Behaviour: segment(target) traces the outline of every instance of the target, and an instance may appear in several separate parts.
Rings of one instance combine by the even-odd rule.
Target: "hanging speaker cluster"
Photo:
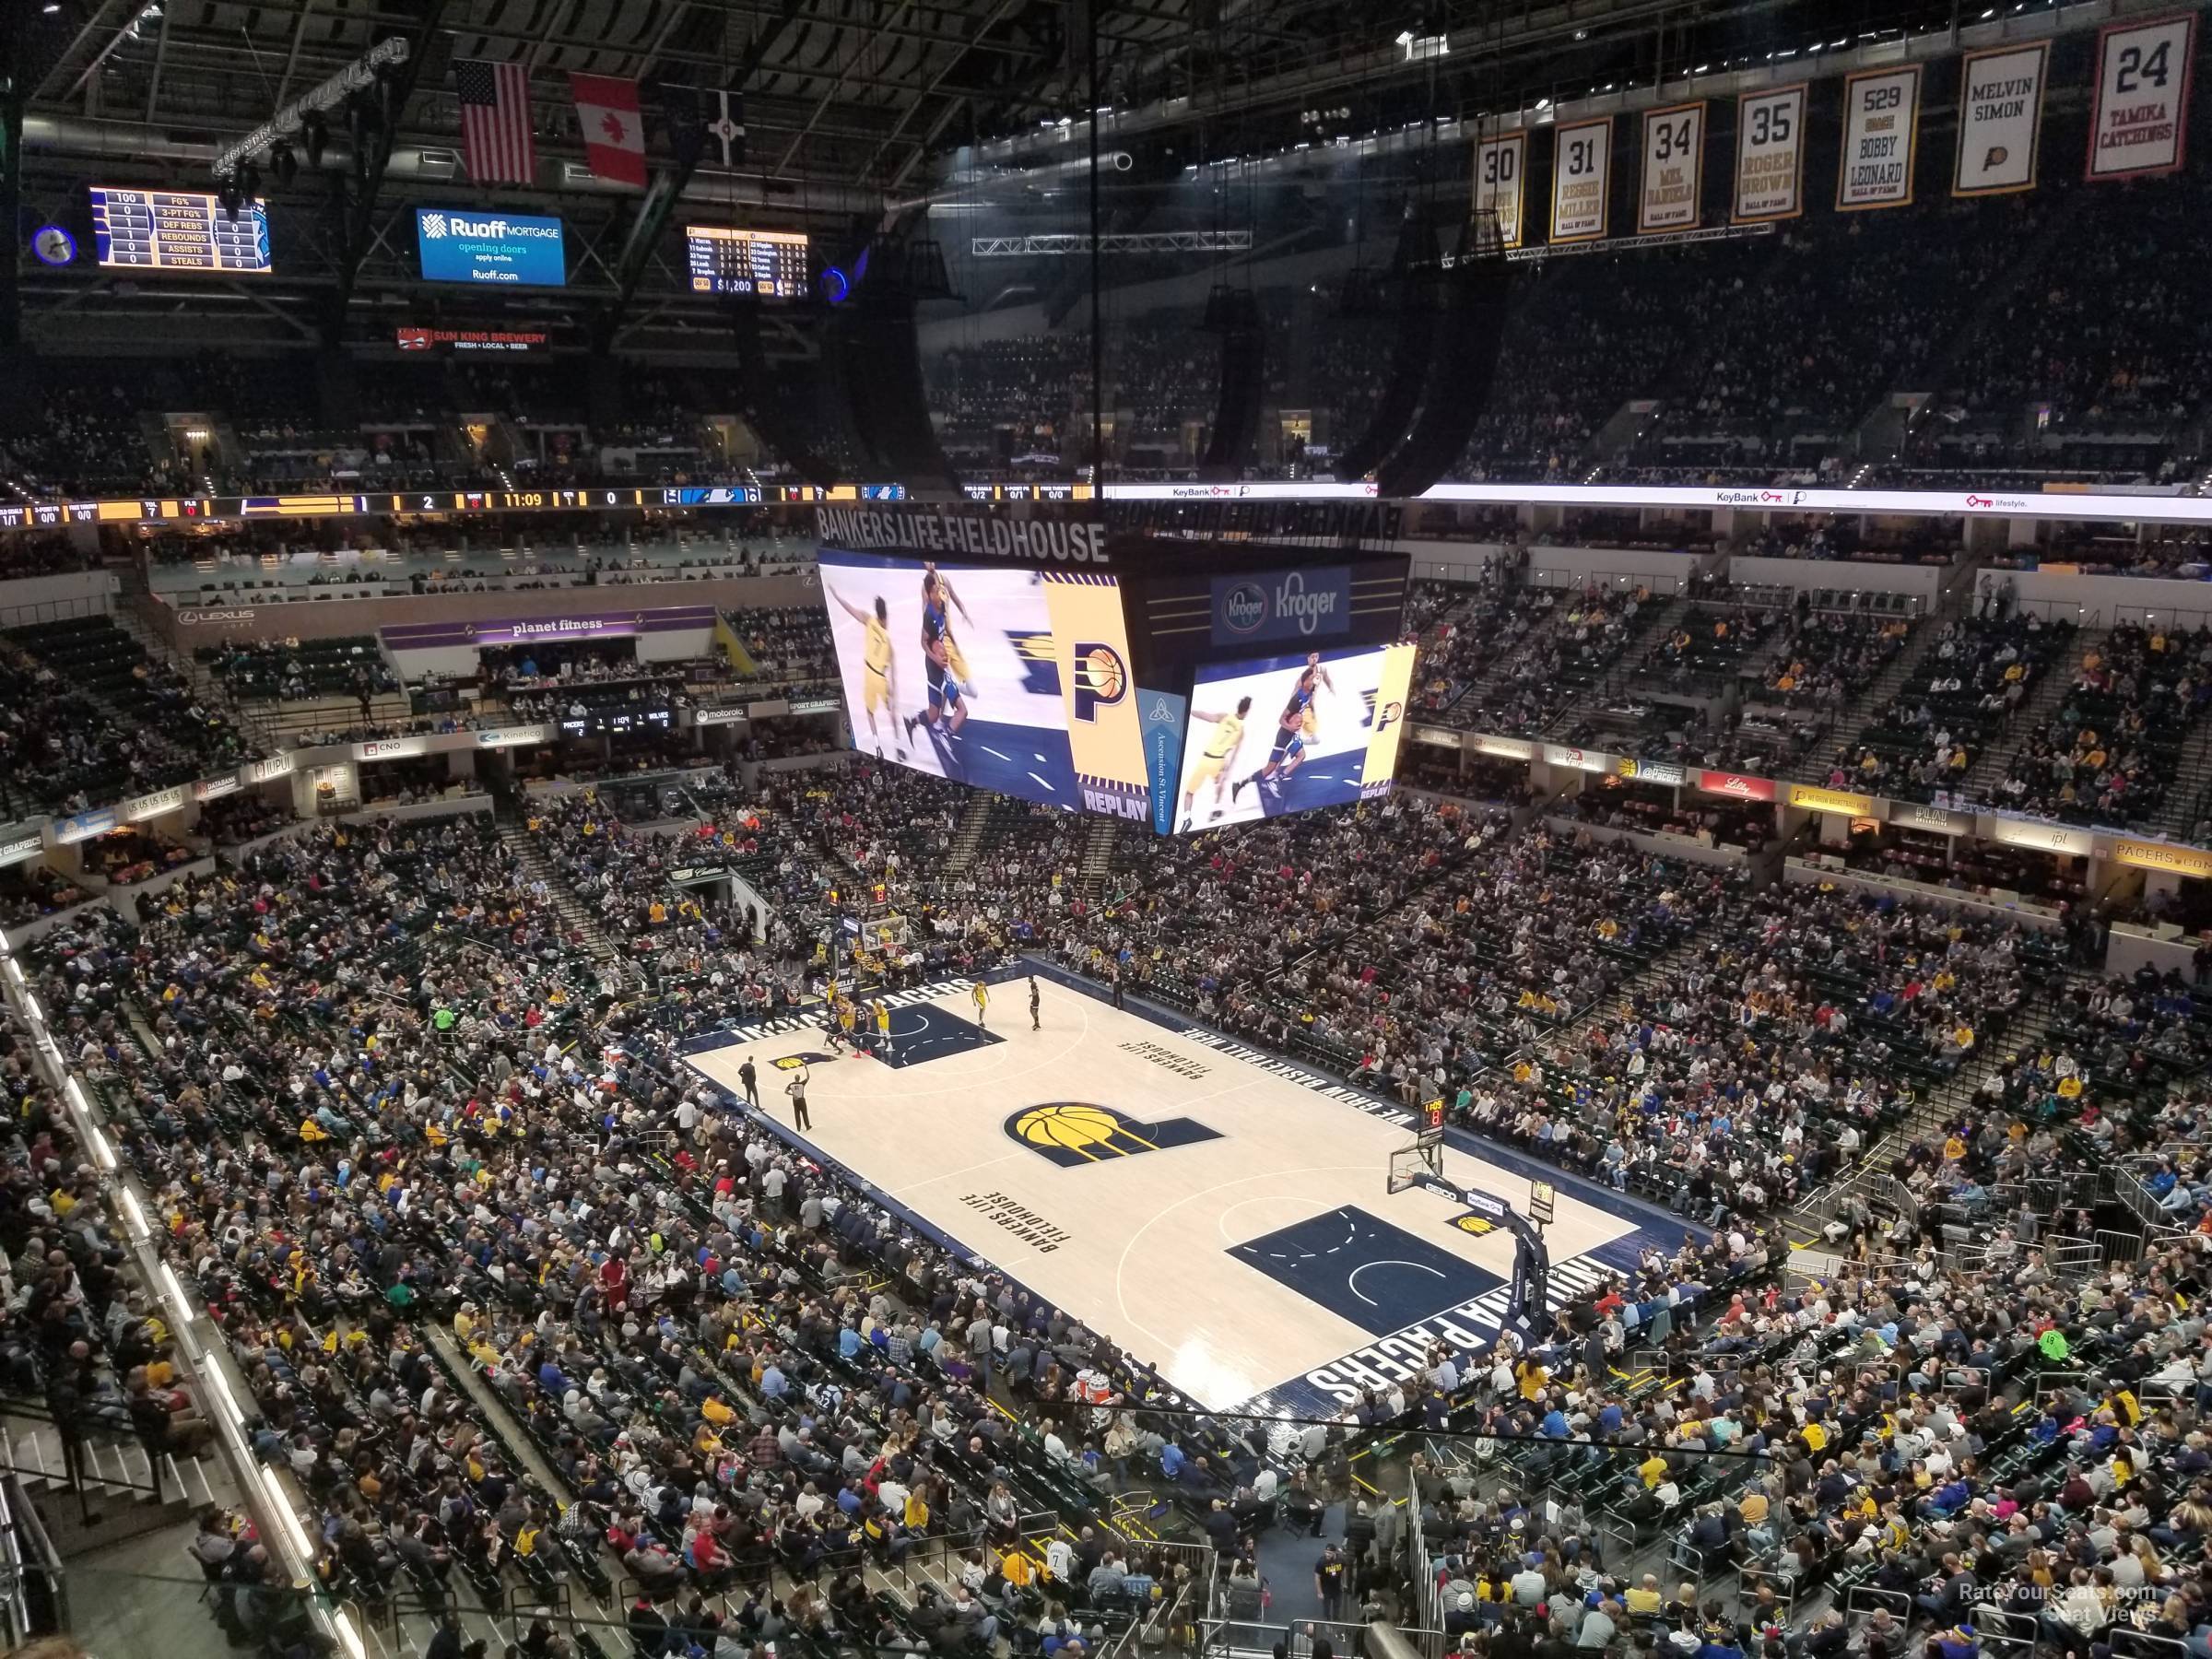
[[[1368,289],[1387,297],[1372,308],[1396,316],[1389,375],[1370,427],[1347,447],[1337,465],[1340,478],[1375,477],[1379,494],[1394,500],[1416,497],[1441,479],[1464,452],[1491,397],[1503,334],[1512,267],[1500,250],[1495,229],[1471,218],[1441,229],[1422,210],[1413,207],[1403,221],[1389,279]],[[1445,257],[1435,254],[1441,240]]]
[[[917,308],[924,300],[954,297],[940,243],[920,232],[928,221],[917,211],[873,239],[855,265],[863,274],[851,286],[846,301],[829,312],[826,357],[867,476],[902,484],[915,492],[960,494],[961,480],[944,453],[927,407],[916,334]]]
[[[1203,327],[1220,338],[1218,389],[1208,444],[1199,465],[1199,478],[1208,482],[1238,479],[1255,453],[1265,382],[1265,325],[1257,300],[1251,289],[1220,285],[1210,290]]]

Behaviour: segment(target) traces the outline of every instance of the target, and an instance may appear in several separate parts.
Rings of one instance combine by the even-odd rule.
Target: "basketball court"
[[[754,1059],[766,1114],[788,1140],[846,1170],[919,1226],[1100,1332],[1206,1408],[1336,1412],[1361,1389],[1407,1375],[1437,1339],[1474,1353],[1494,1341],[1505,1314],[1515,1246],[1505,1230],[1434,1190],[1388,1191],[1391,1156],[1413,1139],[1412,1114],[1196,1026],[1147,1011],[1117,1012],[1094,993],[1040,975],[1043,1030],[1030,1031],[1026,981],[994,982],[980,1028],[968,981],[945,982],[893,999],[889,1055],[832,1054],[816,1023],[795,1019],[691,1040],[688,1064],[735,1095],[742,1061]],[[1526,1209],[1531,1173],[1557,1182],[1556,1218],[1547,1230],[1554,1302],[1634,1265],[1641,1248],[1679,1242],[1680,1225],[1630,1200],[1452,1132],[1443,1153],[1443,1177]],[[794,1135],[784,1084],[805,1065],[812,1130]]]

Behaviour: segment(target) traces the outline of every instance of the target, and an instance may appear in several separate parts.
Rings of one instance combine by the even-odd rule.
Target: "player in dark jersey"
[[[969,700],[974,696],[967,664],[950,628],[950,611],[958,610],[964,624],[973,620],[933,561],[924,564],[921,640],[928,688],[928,706],[923,713],[906,718],[904,724],[910,741],[917,726],[925,725],[942,730],[947,735],[958,733],[967,718]]]
[[[1281,713],[1268,761],[1259,770],[1231,786],[1232,802],[1248,784],[1259,783],[1279,797],[1281,780],[1289,777],[1302,761],[1308,741],[1317,736],[1316,687],[1335,690],[1318,652],[1312,652]]]

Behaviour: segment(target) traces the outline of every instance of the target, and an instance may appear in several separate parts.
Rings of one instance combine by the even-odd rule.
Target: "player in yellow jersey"
[[[875,1004],[874,1018],[877,1036],[878,1058],[887,1058],[893,1053],[893,1041],[890,1025],[890,1012],[887,1003],[879,1000]]]
[[[895,718],[896,666],[893,645],[888,627],[888,606],[882,595],[877,595],[872,615],[829,589],[831,597],[865,628],[863,702],[872,737],[877,736],[877,712],[879,706]],[[894,745],[896,759],[906,759],[905,747]],[[878,738],[877,752],[882,752]]]
[[[1218,822],[1222,816],[1222,792],[1227,780],[1227,769],[1241,747],[1244,734],[1244,723],[1253,703],[1249,696],[1241,699],[1233,714],[1221,714],[1194,712],[1192,719],[1212,724],[1205,751],[1192,770],[1182,798],[1182,832],[1192,830],[1194,799],[1198,789],[1210,781],[1213,784],[1214,806],[1208,822]]]

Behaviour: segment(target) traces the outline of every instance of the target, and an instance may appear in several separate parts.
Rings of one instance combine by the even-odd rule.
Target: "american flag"
[[[527,71],[521,64],[456,59],[454,65],[455,85],[460,102],[466,169],[477,182],[527,183],[535,181],[535,166]]]

